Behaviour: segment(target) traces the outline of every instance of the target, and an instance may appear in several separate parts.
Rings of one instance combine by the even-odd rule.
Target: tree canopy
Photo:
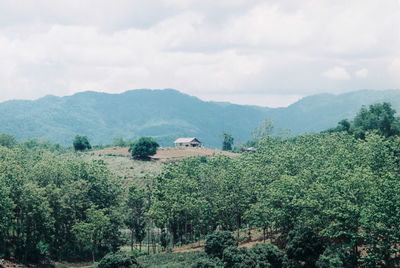
[[[156,154],[159,143],[155,142],[153,138],[149,137],[142,137],[137,140],[131,145],[130,150],[131,153],[134,158],[143,159],[148,159],[150,155],[151,156],[155,154]]]
[[[222,134],[223,141],[222,142],[222,150],[225,151],[231,151],[233,147],[233,143],[234,139],[233,136],[229,133],[225,131]]]
[[[341,120],[336,128],[328,129],[327,132],[338,132],[345,131],[353,135],[357,138],[364,139],[367,131],[376,131],[380,135],[387,137],[398,135],[400,134],[400,118],[395,116],[396,112],[392,107],[390,103],[385,102],[371,105],[367,109],[364,105],[360,110],[355,117],[353,121],[348,121],[347,119]]]
[[[76,135],[74,140],[73,143],[73,144],[75,151],[83,151],[89,149],[91,149],[91,146],[87,137],[85,136]]]

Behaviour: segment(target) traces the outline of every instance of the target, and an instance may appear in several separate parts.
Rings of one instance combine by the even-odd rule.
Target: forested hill
[[[17,100],[0,103],[0,133],[7,133],[15,135],[17,139],[40,138],[70,146],[76,134],[88,136],[92,144],[110,143],[114,137],[135,138],[142,136],[153,136],[164,146],[172,145],[173,139],[183,136],[198,137],[206,146],[215,147],[220,147],[221,141],[221,132],[226,131],[232,134],[236,141],[244,142],[250,138],[251,131],[266,117],[272,118],[275,122],[275,128],[288,129],[294,134],[298,134],[306,132],[318,132],[327,128],[336,126],[337,122],[344,118],[352,119],[361,106],[384,101],[390,101],[395,109],[400,112],[400,90],[372,91],[359,91],[338,95],[322,94],[307,97],[286,108],[279,108],[275,109],[253,106],[236,105],[227,103],[205,102],[197,98],[170,89],[164,90],[142,90],[133,90],[120,94],[111,94],[92,92],[86,92],[64,97],[49,96],[33,101]]]

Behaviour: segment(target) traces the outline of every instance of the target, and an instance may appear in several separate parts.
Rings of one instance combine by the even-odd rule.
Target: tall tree
[[[232,135],[225,131],[222,134],[223,141],[222,142],[222,150],[225,151],[231,151],[232,149],[234,139]]]
[[[140,252],[141,250],[141,246],[146,234],[146,221],[145,217],[146,209],[147,211],[145,202],[146,194],[143,190],[137,189],[135,185],[131,185],[128,190],[128,197],[126,202],[126,206],[127,212],[125,221],[131,232],[131,250],[133,250],[134,237],[140,246]]]

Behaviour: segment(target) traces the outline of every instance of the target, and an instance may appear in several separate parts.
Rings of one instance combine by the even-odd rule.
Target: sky
[[[120,93],[130,89],[149,88],[154,89],[173,88],[201,99],[274,107],[286,106],[305,96],[322,93],[338,94],[361,89],[400,89],[400,0],[197,0],[57,0],[0,0],[0,101],[15,99],[36,99],[49,94],[62,96],[88,90],[112,93]]]

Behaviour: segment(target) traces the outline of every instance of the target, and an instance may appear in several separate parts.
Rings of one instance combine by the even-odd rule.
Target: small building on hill
[[[201,143],[198,139],[193,137],[194,138],[178,138],[174,143],[175,147],[201,147]]]

